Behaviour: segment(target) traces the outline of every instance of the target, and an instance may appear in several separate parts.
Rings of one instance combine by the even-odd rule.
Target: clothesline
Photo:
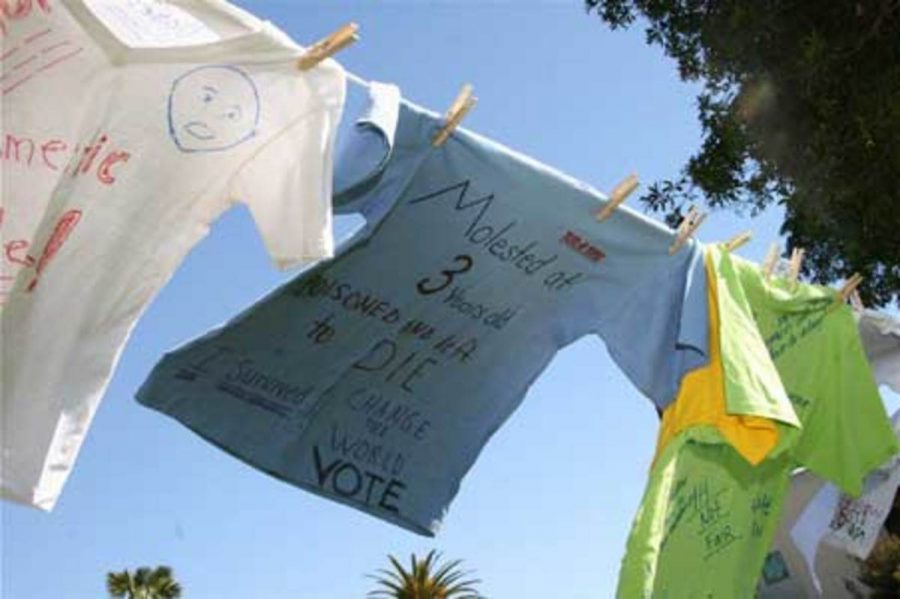
[[[485,444],[512,414],[558,351],[586,335],[599,335],[618,368],[663,415],[655,460],[619,578],[621,596],[748,596],[773,538],[791,467],[804,464],[848,493],[858,493],[868,472],[898,450],[875,381],[900,375],[900,338],[883,326],[867,333],[889,348],[886,364],[866,354],[869,342],[845,302],[856,276],[839,292],[797,281],[803,251],[793,253],[789,277],[770,277],[777,247],[762,267],[731,253],[747,236],[720,247],[690,238],[705,216],[693,206],[675,234],[667,226],[632,209],[616,209],[637,181],[629,178],[608,198],[580,180],[470,131],[439,147],[455,120],[403,100],[398,86],[368,81],[330,60],[314,62],[315,77],[295,75],[297,46],[250,15],[217,1],[203,14],[241,21],[248,35],[212,43],[215,31],[176,4],[96,12],[81,2],[20,17],[2,38],[3,48],[38,48],[3,94],[3,122],[16,124],[15,147],[1,167],[9,202],[0,213],[5,242],[2,281],[13,281],[1,313],[4,341],[17,348],[3,359],[3,498],[52,510],[75,463],[77,453],[135,321],[214,220],[238,198],[246,204],[274,262],[281,268],[317,262],[222,326],[162,356],[136,394],[140,403],[176,420],[230,454],[283,481],[420,534],[433,537]],[[332,160],[347,82],[365,89],[370,101],[365,135],[351,127],[346,163]],[[364,214],[367,224],[335,251],[331,218],[346,211]],[[136,32],[185,45],[135,48],[121,39]],[[335,199],[329,191],[336,176],[354,168],[367,171]],[[46,94],[32,82],[42,79],[59,93]],[[51,129],[72,138],[42,139]]]

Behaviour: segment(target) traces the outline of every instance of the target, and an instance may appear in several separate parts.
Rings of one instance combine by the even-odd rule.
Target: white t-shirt
[[[0,72],[2,193],[0,200],[0,279],[2,447],[1,497],[50,510],[60,493],[121,350],[137,318],[192,247],[208,232],[209,223],[238,200],[247,205],[275,263],[282,268],[332,255],[331,213],[332,149],[344,99],[345,77],[341,67],[331,59],[306,72],[297,70],[296,59],[304,52],[282,32],[221,0],[184,0],[175,4],[143,0],[39,0],[0,15]]]
[[[892,317],[887,314],[869,310],[856,314],[859,330],[864,348],[871,364],[877,382],[886,385],[896,392],[900,394],[900,320]]]

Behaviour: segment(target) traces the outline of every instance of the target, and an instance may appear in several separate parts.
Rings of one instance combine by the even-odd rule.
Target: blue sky
[[[239,208],[221,217],[136,326],[61,500],[51,515],[2,502],[2,594],[9,599],[102,598],[106,571],[161,563],[171,565],[191,599],[347,599],[363,597],[373,584],[364,575],[386,565],[387,552],[403,556],[435,548],[475,569],[490,597],[593,599],[612,596],[626,536],[643,491],[658,424],[655,411],[614,366],[600,340],[588,337],[562,351],[533,387],[521,407],[489,443],[464,482],[438,537],[429,540],[275,480],[224,454],[168,418],[137,405],[132,396],[162,353],[219,324],[288,277],[272,268],[247,212]],[[609,189],[633,170],[646,182],[675,174],[700,140],[694,112],[694,88],[679,81],[673,63],[645,43],[641,29],[612,33],[596,18],[585,14],[580,1],[432,2],[408,0],[310,0],[237,3],[283,28],[300,43],[310,43],[348,20],[360,23],[362,40],[338,56],[343,65],[364,78],[397,83],[409,99],[443,112],[464,81],[473,83],[480,102],[464,124],[602,189]],[[777,236],[781,213],[775,209],[752,221],[727,213],[713,215],[699,231],[702,241],[724,240],[745,229],[754,230],[754,240],[739,253],[758,260]],[[897,396],[890,396],[889,409],[900,406]]]

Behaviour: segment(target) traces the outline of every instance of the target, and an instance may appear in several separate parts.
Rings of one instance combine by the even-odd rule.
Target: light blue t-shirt
[[[496,143],[466,131],[456,131],[442,147],[432,148],[431,139],[443,124],[439,116],[400,100],[396,88],[373,86],[376,101],[369,118],[359,127],[360,148],[348,147],[343,155],[353,157],[336,178],[357,182],[334,200],[338,211],[362,213],[368,223],[340,249],[336,258],[313,266],[224,326],[163,357],[139,392],[139,402],[167,414],[244,461],[283,480],[429,536],[435,533],[464,476],[489,438],[512,413],[557,351],[588,333],[599,334],[628,377],[661,408],[674,399],[682,374],[705,363],[708,333],[705,276],[699,244],[691,242],[672,257],[666,252],[675,237],[669,229],[627,208],[619,208],[607,222],[597,223],[594,215],[606,200],[591,188]],[[365,147],[382,149],[382,159],[370,160]],[[348,176],[368,170],[358,164],[374,165],[371,176]]]

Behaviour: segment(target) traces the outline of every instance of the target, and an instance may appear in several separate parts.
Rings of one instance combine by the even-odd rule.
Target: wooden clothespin
[[[854,289],[850,294],[850,302],[854,309],[858,312],[862,312],[866,309],[864,305],[859,294],[858,289]]]
[[[469,111],[474,107],[477,102],[477,98],[472,95],[473,89],[472,84],[465,84],[455,100],[445,115],[445,124],[435,136],[432,142],[434,147],[440,147],[449,137]]]
[[[798,279],[804,256],[806,251],[802,248],[794,248],[790,259],[789,266],[788,279],[791,281],[795,281]]]
[[[639,183],[637,175],[632,173],[615,187],[611,193],[606,204],[603,207],[596,215],[597,222],[601,222],[609,218],[618,206],[623,203],[632,192],[638,187]]]
[[[706,218],[706,213],[700,213],[693,205],[678,228],[676,238],[669,250],[669,255],[673,255],[680,249],[699,227]]]
[[[774,271],[775,266],[778,261],[778,257],[780,252],[779,244],[777,242],[773,242],[770,246],[765,258],[761,266],[763,274],[765,279],[769,279]]]
[[[752,239],[752,231],[746,231],[733,237],[725,244],[725,248],[728,252],[732,252],[744,245]]]
[[[861,311],[863,308],[862,303],[857,292],[857,289],[864,279],[859,273],[854,273],[850,278],[846,280],[839,292],[841,303],[845,303],[851,297],[855,296],[854,307],[855,308]]]
[[[357,32],[359,28],[358,24],[352,22],[344,25],[327,37],[321,40],[309,48],[305,54],[298,59],[298,68],[301,70],[307,70],[311,69],[327,58],[355,42],[359,39]]]

